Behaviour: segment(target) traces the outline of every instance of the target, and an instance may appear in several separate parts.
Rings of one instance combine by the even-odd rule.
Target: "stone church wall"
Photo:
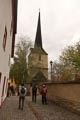
[[[28,63],[29,67],[28,65],[29,71],[29,75],[32,77],[38,72],[40,71],[43,72],[43,73],[47,79],[48,77],[48,68],[47,70],[48,66],[48,56],[46,55],[41,55],[41,61],[39,61],[39,54],[31,54],[29,57],[29,65]]]

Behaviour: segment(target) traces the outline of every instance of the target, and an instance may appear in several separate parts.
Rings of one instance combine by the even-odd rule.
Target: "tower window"
[[[39,61],[41,61],[41,56],[39,56]]]

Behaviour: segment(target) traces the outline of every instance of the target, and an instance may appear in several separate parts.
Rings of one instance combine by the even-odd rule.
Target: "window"
[[[5,51],[7,38],[7,29],[5,25],[5,30],[3,40],[3,47],[4,51]]]
[[[41,56],[39,56],[39,61],[41,61]]]
[[[2,73],[0,71],[0,83],[1,81],[1,77]]]
[[[9,55],[8,66],[10,66],[10,53]]]
[[[6,77],[4,77],[4,81],[3,85],[2,96],[4,96],[4,91],[5,83]]]
[[[8,84],[8,78],[6,81],[6,85],[5,92],[7,96]]]

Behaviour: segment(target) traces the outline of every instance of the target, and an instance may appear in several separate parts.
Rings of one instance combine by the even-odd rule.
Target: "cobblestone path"
[[[66,110],[66,109],[59,107],[51,103],[48,103],[48,105],[42,105],[41,102],[41,97],[39,97],[37,98],[37,102],[36,104],[31,102],[31,97],[26,97],[25,103],[23,111],[18,109],[18,97],[11,97],[7,98],[7,99],[5,103],[2,107],[0,111],[0,120],[80,120],[80,116],[78,115],[76,115],[76,114]]]
[[[0,111],[0,120],[38,120],[36,118],[26,103],[23,110],[23,111],[18,109],[18,97],[8,97],[10,98],[6,98],[8,99],[6,100],[4,105],[2,107]]]
[[[44,119],[42,120],[80,120],[80,116],[65,109],[58,106],[54,104],[49,102],[48,105],[42,105],[41,102],[41,98],[40,95],[37,99],[37,103],[36,104],[31,102],[29,102],[31,105],[33,109],[34,107],[35,113],[36,111],[38,115],[39,114],[42,119],[40,120]],[[29,98],[27,98],[27,101],[31,101],[31,99]]]

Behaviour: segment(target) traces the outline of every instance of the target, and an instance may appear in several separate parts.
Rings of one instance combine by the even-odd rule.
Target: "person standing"
[[[11,92],[11,96],[15,95],[14,94],[14,88],[12,84],[10,87]]]
[[[25,97],[26,93],[26,87],[25,89],[24,84],[22,84],[21,89],[19,91],[19,109],[23,110]]]
[[[46,93],[47,95],[47,89],[46,85],[43,85],[41,89],[42,100],[42,104],[47,104]]]
[[[37,90],[37,88],[35,84],[32,88],[32,102],[33,102],[37,103],[36,102]]]
[[[18,95],[20,95],[20,91],[22,86],[20,85],[19,84]]]

